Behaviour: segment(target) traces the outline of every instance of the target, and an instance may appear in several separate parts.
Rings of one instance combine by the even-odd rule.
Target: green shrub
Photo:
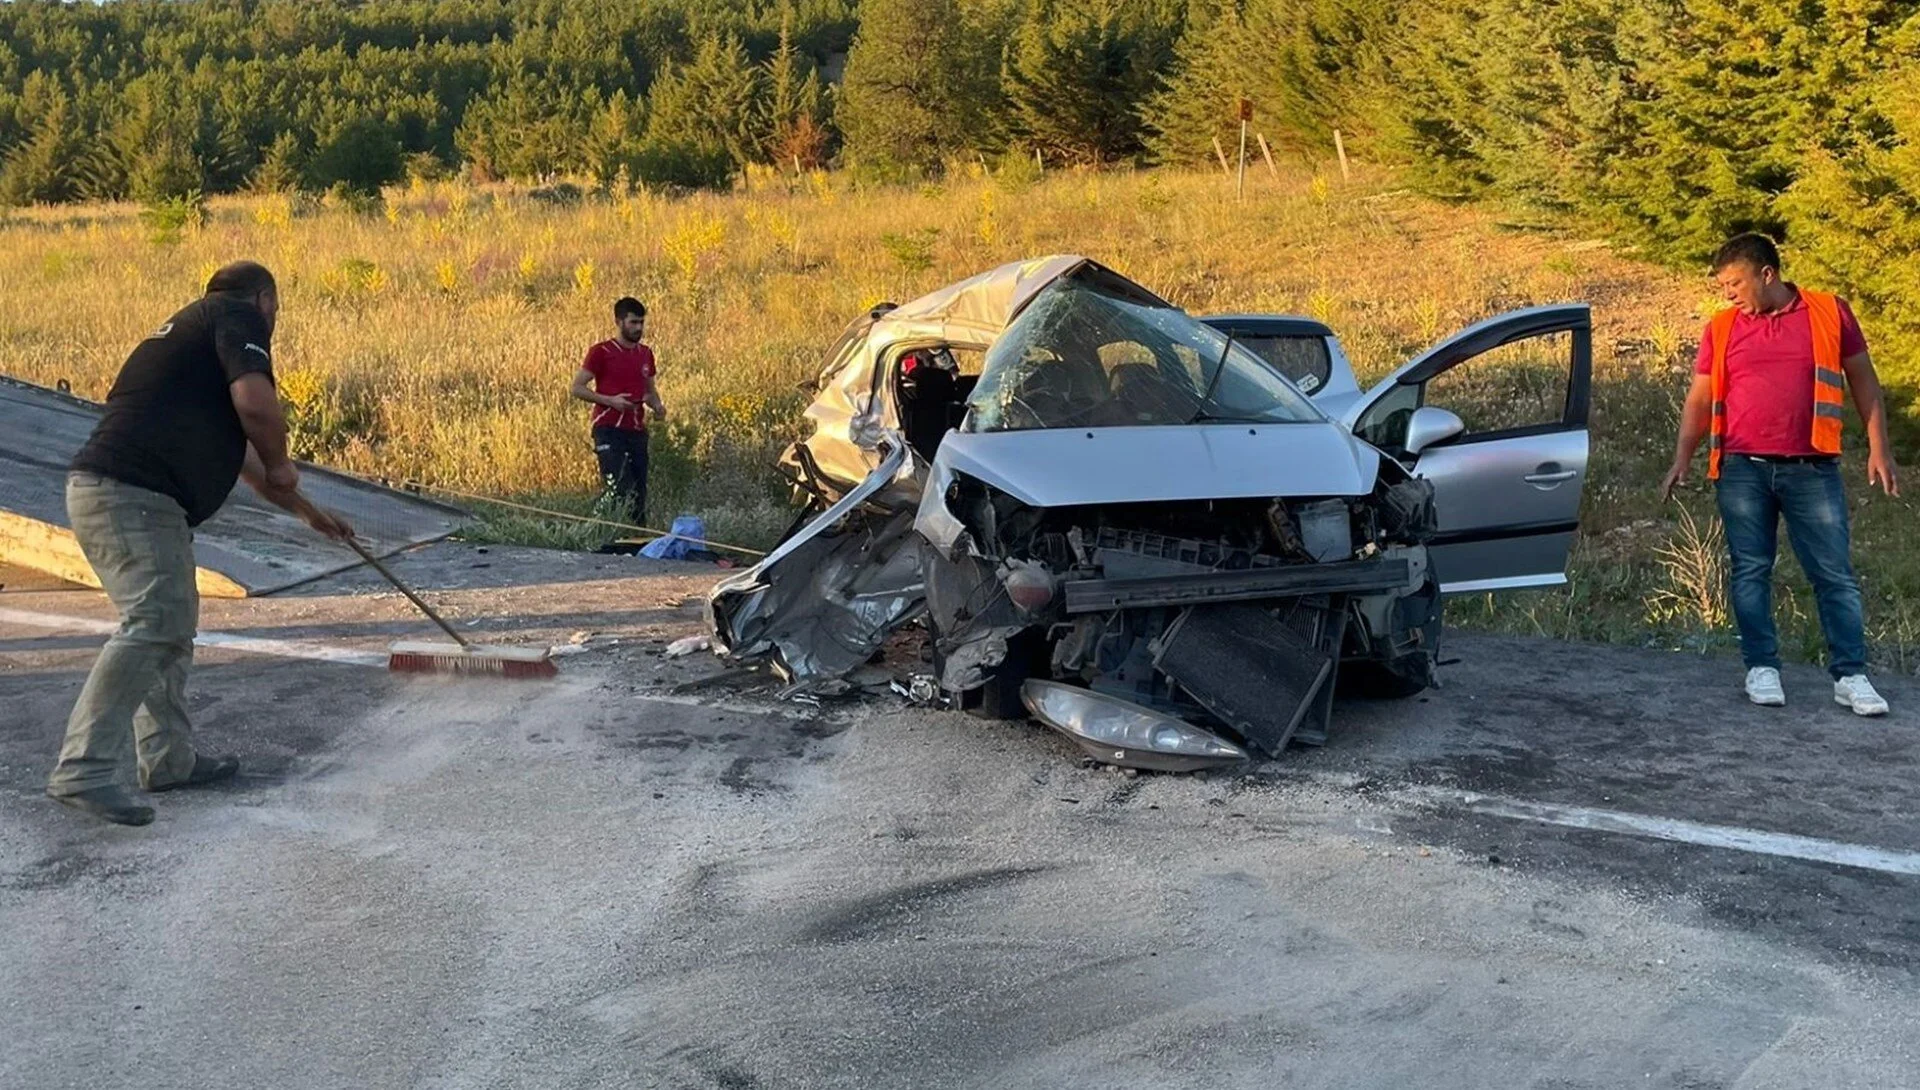
[[[183,195],[156,199],[148,202],[140,212],[140,220],[147,229],[149,238],[154,244],[171,246],[180,243],[186,233],[198,230],[205,223],[205,211],[203,197],[197,190]]]

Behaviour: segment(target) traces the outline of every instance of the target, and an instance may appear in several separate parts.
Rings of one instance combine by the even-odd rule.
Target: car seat
[[[1114,368],[1110,378],[1114,399],[1111,415],[1114,425],[1166,424],[1182,422],[1191,418],[1197,409],[1196,401],[1166,384],[1155,364],[1137,363],[1123,363]]]
[[[932,363],[924,353],[915,352],[903,357],[901,364],[902,424],[909,444],[924,460],[931,462],[945,434],[953,425],[957,391],[954,372]]]

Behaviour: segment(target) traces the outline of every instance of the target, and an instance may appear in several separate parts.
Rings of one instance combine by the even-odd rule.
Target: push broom
[[[543,678],[555,676],[558,670],[547,648],[526,648],[475,644],[464,637],[353,537],[344,539],[353,550],[451,638],[452,644],[426,641],[395,643],[389,648],[389,671],[401,672],[499,676],[511,678]],[[307,508],[313,505],[302,496],[297,496],[297,502]]]

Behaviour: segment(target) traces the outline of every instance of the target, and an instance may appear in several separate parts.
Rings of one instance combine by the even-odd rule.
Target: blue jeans
[[[1730,453],[1724,459],[1717,488],[1717,500],[1730,553],[1729,589],[1746,667],[1780,667],[1771,593],[1779,522],[1784,519],[1793,550],[1815,592],[1821,624],[1828,643],[1829,670],[1836,679],[1866,672],[1863,596],[1850,562],[1849,518],[1838,462],[1770,463]]]

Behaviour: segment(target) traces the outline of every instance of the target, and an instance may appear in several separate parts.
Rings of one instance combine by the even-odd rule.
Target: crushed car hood
[[[936,459],[944,469],[968,475],[1031,506],[1045,507],[1215,499],[1365,495],[1374,485],[1380,455],[1330,422],[1257,425],[1232,424],[1036,430],[987,433],[949,433]]]

